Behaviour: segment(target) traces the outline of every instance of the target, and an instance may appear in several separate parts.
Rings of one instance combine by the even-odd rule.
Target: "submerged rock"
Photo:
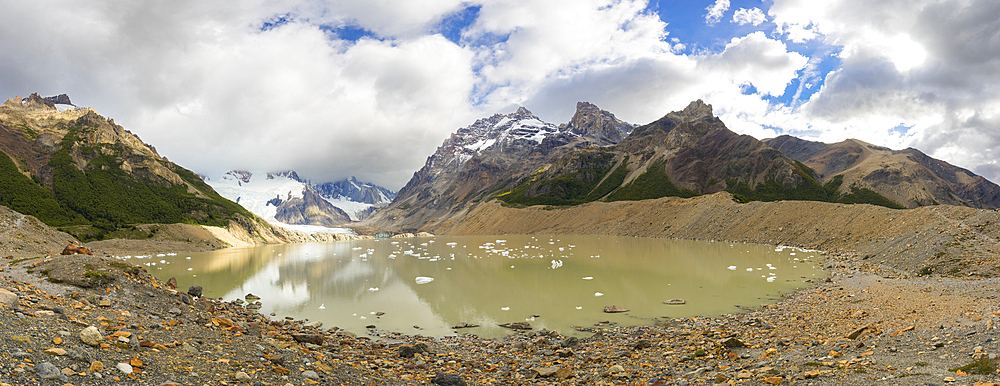
[[[621,306],[613,305],[610,306],[608,306],[604,307],[604,312],[607,313],[618,313],[627,312],[630,310]]]

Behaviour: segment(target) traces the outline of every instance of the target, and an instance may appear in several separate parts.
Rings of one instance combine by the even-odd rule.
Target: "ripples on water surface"
[[[591,326],[603,320],[623,325],[652,324],[654,318],[718,315],[773,302],[780,295],[809,285],[804,280],[824,277],[818,252],[760,245],[613,236],[540,236],[504,235],[365,240],[319,244],[272,245],[187,254],[132,257],[130,262],[147,266],[149,271],[164,281],[175,276],[182,290],[193,284],[204,286],[204,296],[231,300],[252,293],[261,297],[262,313],[324,321],[325,327],[336,326],[361,334],[369,324],[384,330],[427,335],[455,334],[450,327],[464,322],[483,326],[459,331],[486,336],[501,336],[508,332],[496,324],[528,320],[532,326],[572,334],[575,326]],[[632,311],[619,314],[603,313],[604,306],[624,306]],[[685,305],[664,305],[669,299],[685,299]]]

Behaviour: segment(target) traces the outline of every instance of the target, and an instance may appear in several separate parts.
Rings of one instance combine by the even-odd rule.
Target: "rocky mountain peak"
[[[56,109],[53,103],[47,101],[36,93],[32,93],[28,98],[23,101],[25,108],[29,110],[56,110]]]
[[[714,117],[712,105],[704,103],[701,99],[693,101],[685,108],[678,112],[673,112],[669,114],[681,119],[690,121],[705,117],[711,118]]]
[[[304,182],[297,174],[294,170],[288,170],[284,171],[269,173],[271,172],[267,173],[267,179],[273,179],[278,177],[282,177],[290,179],[297,182]]]
[[[61,94],[56,96],[51,96],[43,98],[44,101],[49,103],[56,104],[73,105],[73,104],[67,94]]]
[[[591,137],[599,140],[608,144],[614,144],[623,140],[632,130],[634,126],[615,117],[613,113],[601,109],[595,105],[588,102],[578,102],[576,112],[570,122],[566,125],[565,129],[575,134]]]
[[[517,111],[512,115],[533,115],[528,109],[522,106],[517,109]]]

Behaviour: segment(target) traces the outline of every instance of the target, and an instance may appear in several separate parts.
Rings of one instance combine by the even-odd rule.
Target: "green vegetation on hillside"
[[[859,188],[853,185],[850,192],[842,195],[838,193],[840,187],[843,183],[843,175],[836,175],[824,185],[824,189],[828,194],[830,202],[849,204],[868,204],[886,207],[893,209],[907,209],[902,205],[895,202],[868,188]]]
[[[679,189],[671,182],[666,172],[666,165],[665,161],[661,160],[650,165],[645,172],[626,185],[615,191],[608,196],[608,201],[640,200],[675,196],[688,198],[699,195],[698,192],[688,189]]]
[[[560,175],[553,178],[546,178],[543,173],[538,173],[509,191],[495,197],[509,204],[524,205],[576,205],[595,200],[603,196],[607,192],[621,184],[627,171],[624,165],[612,172],[615,155],[608,152],[598,151],[579,154],[579,159],[571,160],[577,166],[573,172]],[[528,190],[537,191],[544,191],[543,195],[530,195]],[[604,184],[600,183],[610,171],[612,173]],[[611,181],[618,178],[617,184]]]
[[[51,190],[20,173],[9,156],[0,157],[0,203],[18,212],[36,217],[47,225],[59,227],[84,241],[123,235],[122,230],[134,230],[133,224],[164,223],[186,223],[217,226],[226,226],[238,213],[252,219],[251,214],[240,206],[220,196],[192,172],[168,162],[161,163],[178,175],[187,184],[173,184],[163,180],[138,177],[121,169],[125,158],[136,157],[119,144],[103,144],[96,146],[79,146],[79,134],[93,128],[73,128],[64,136],[61,148],[53,154],[47,165],[53,173]],[[87,163],[83,171],[79,169],[77,161],[81,156]],[[189,185],[201,191],[197,193],[189,192]],[[136,171],[142,172],[142,167],[135,167]]]
[[[62,206],[49,190],[19,172],[17,167],[6,153],[0,153],[0,179],[0,204],[20,213],[34,216],[44,223],[53,226],[72,224],[87,223],[86,219]]]

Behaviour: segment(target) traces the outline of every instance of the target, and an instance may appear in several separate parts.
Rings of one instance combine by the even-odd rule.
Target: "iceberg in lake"
[[[435,279],[431,277],[426,277],[420,276],[415,278],[416,285],[417,284],[426,284],[431,282]]]

